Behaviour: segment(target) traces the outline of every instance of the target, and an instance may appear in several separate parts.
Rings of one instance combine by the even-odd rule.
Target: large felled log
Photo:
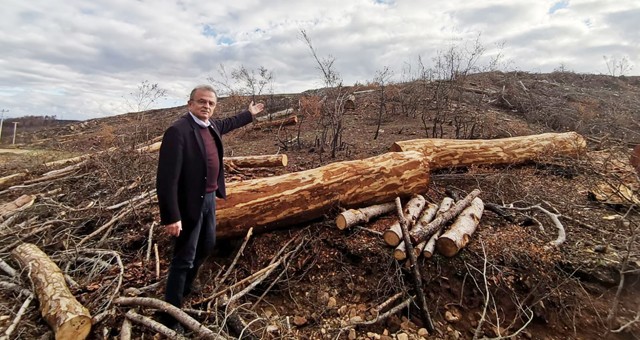
[[[0,177],[0,185],[9,184],[14,183],[26,177],[27,175],[27,173],[16,173],[14,174],[2,177]]]
[[[412,241],[417,244],[428,239],[440,229],[444,226],[444,224],[451,220],[462,212],[466,207],[470,205],[473,199],[477,197],[480,193],[480,189],[475,189],[464,198],[448,210],[435,218],[435,219],[426,225],[419,228],[414,228],[409,234]]]
[[[482,200],[476,196],[471,203],[471,205],[464,209],[457,219],[453,223],[450,228],[439,237],[436,242],[436,247],[438,252],[448,257],[454,256],[456,254],[468,243],[472,235],[475,231],[483,213],[484,207]]]
[[[274,127],[293,125],[297,124],[298,120],[297,116],[294,115],[283,119],[278,120],[268,121],[253,124],[253,130],[260,129]]]
[[[342,230],[352,226],[369,222],[373,218],[394,211],[396,207],[394,202],[390,202],[388,203],[380,204],[358,209],[349,209],[339,214],[336,218],[336,224],[339,229]]]
[[[267,167],[277,167],[286,166],[288,163],[288,158],[286,154],[279,154],[275,155],[265,155],[247,156],[229,157],[225,157],[224,160],[225,164],[229,163],[236,167],[246,168]]]
[[[34,195],[22,195],[13,201],[0,205],[0,222],[7,218],[9,216],[13,214],[18,211],[23,210],[29,207],[35,202],[36,196]]]
[[[29,275],[38,299],[42,316],[54,331],[56,339],[86,339],[91,329],[91,317],[89,311],[74,298],[67,286],[63,274],[57,265],[43,252],[36,245],[24,243],[12,250],[12,256]]]
[[[391,147],[391,151],[419,151],[428,157],[432,169],[476,165],[499,164],[513,164],[520,163],[557,156],[576,156],[582,153],[586,147],[586,141],[582,136],[574,132],[565,133],[548,133],[536,135],[487,140],[428,139],[419,139],[395,142]]]
[[[338,162],[314,169],[277,176],[229,183],[227,187],[227,199],[218,201],[217,215],[218,221],[217,236],[222,237],[232,237],[243,236],[250,227],[254,227],[254,231],[258,231],[302,223],[320,217],[339,206],[349,208],[389,202],[398,196],[406,197],[412,194],[425,191],[429,180],[429,167],[423,155],[418,152],[402,152],[400,153],[389,153],[361,160]]]
[[[426,203],[424,196],[420,195],[414,195],[407,203],[404,209],[404,217],[407,221],[409,225],[409,228],[413,227],[421,212],[424,208]],[[402,231],[400,221],[397,221],[388,229],[383,233],[383,238],[386,243],[391,246],[397,246],[401,243],[402,237]],[[401,250],[404,251],[405,247],[402,247]]]
[[[292,109],[294,108],[289,108],[284,110],[283,110],[272,113],[267,114],[263,116],[257,117],[255,118],[255,122],[260,122],[271,121],[277,118],[280,118],[288,116],[292,114],[294,110]]]

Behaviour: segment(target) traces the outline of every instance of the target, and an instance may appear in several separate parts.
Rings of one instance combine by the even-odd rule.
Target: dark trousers
[[[215,243],[215,231],[216,227],[215,216],[216,205],[215,198],[215,193],[210,193],[205,196],[199,220],[195,225],[182,225],[183,228],[175,242],[174,253],[170,266],[167,281],[165,293],[165,301],[179,308],[182,308],[183,298],[191,292],[193,282],[197,275],[198,270],[207,257],[212,254]]]

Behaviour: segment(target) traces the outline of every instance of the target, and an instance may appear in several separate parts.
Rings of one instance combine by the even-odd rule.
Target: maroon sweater
[[[201,128],[200,131],[204,145],[206,153],[207,162],[206,189],[206,193],[210,193],[214,192],[218,189],[218,185],[216,180],[218,177],[220,169],[220,164],[218,156],[218,151],[213,137],[211,133],[208,128]]]

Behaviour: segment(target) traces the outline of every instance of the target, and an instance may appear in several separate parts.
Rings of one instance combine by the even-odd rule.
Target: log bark
[[[283,110],[272,113],[266,114],[266,115],[255,118],[255,122],[260,122],[271,121],[277,118],[285,117],[290,115],[294,112],[293,108],[290,108]]]
[[[430,237],[428,241],[421,241],[426,244],[422,247],[422,253],[425,258],[431,258],[435,249],[436,240],[442,232],[442,229],[439,229],[434,235]],[[436,217],[441,215],[450,210],[454,203],[453,199],[449,197],[444,197],[439,206],[437,206],[436,212],[432,218],[426,221],[427,222],[420,225],[425,225],[432,221]]]
[[[380,216],[395,210],[395,203],[391,202],[389,203],[380,204],[358,209],[350,209],[339,214],[336,218],[336,226],[341,230],[360,224],[368,223],[372,218]]]
[[[15,200],[11,202],[6,203],[0,206],[0,222],[4,220],[7,217],[13,214],[18,211],[25,209],[29,207],[34,203],[36,196],[34,195],[22,195]]]
[[[484,140],[431,139],[420,139],[401,141],[392,144],[391,151],[397,152],[404,151],[419,151],[428,157],[432,169],[437,169],[453,167],[463,167],[473,165],[480,165],[515,164],[558,156],[578,157],[586,150],[586,141],[582,136],[574,132],[566,133],[549,133],[500,139]]]
[[[27,173],[16,173],[11,175],[0,177],[0,185],[6,185],[14,183],[21,180],[27,176]]]
[[[480,193],[480,189],[475,189],[462,200],[458,202],[450,209],[437,217],[432,221],[426,225],[419,228],[414,228],[409,234],[412,241],[417,244],[428,239],[440,229],[449,221],[462,212],[466,207],[470,205],[473,199],[477,197]]]
[[[415,228],[422,224],[426,224],[432,220],[436,214],[438,210],[438,205],[433,204],[429,203],[425,209],[421,213],[419,218],[414,227]],[[426,242],[420,242],[414,247],[414,251],[417,259],[419,257],[423,250],[426,245]]]
[[[89,311],[75,299],[67,287],[63,274],[57,265],[43,252],[36,245],[24,243],[12,250],[12,256],[29,275],[38,299],[42,316],[54,331],[56,339],[85,339],[91,331],[91,317]]]
[[[217,216],[218,222],[217,237],[243,237],[251,226],[257,232],[303,223],[320,217],[339,206],[350,208],[389,202],[398,196],[406,197],[426,190],[429,180],[429,167],[423,155],[417,152],[403,152],[401,153],[388,153],[361,160],[338,162],[314,169],[271,177],[228,183],[227,188],[227,199],[218,201]]]
[[[465,208],[447,231],[445,232],[437,239],[436,244],[437,251],[447,257],[451,257],[458,253],[462,248],[466,246],[477,227],[483,213],[484,207],[482,200],[478,197],[476,197],[467,208]]]
[[[424,209],[426,202],[425,198],[421,195],[414,195],[407,203],[404,210],[404,217],[408,222],[408,227],[410,228],[413,226],[420,215],[421,211]],[[388,229],[383,233],[383,238],[386,243],[391,246],[397,247],[401,243],[402,239],[402,231],[400,221],[397,221]]]
[[[230,163],[236,167],[246,168],[267,167],[278,167],[287,166],[288,162],[288,158],[286,154],[278,154],[274,155],[265,155],[247,156],[229,157],[225,157],[224,160],[225,164]]]
[[[283,119],[270,121],[267,121],[259,123],[255,123],[252,128],[255,130],[266,128],[284,126],[295,125],[298,123],[298,119],[295,115]]]

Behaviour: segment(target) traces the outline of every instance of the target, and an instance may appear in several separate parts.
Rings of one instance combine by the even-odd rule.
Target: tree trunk
[[[369,222],[371,218],[380,216],[393,211],[397,208],[396,207],[394,202],[380,204],[358,209],[350,209],[339,214],[336,218],[336,225],[341,230],[351,227],[355,225],[362,224]]]
[[[483,213],[484,207],[482,200],[477,196],[472,202],[470,206],[463,210],[459,217],[455,220],[451,227],[438,238],[436,242],[436,246],[439,253],[443,254],[444,256],[451,257],[458,253],[469,241],[476,229]]]
[[[426,225],[419,228],[415,228],[410,232],[410,236],[413,242],[417,244],[428,239],[440,229],[443,228],[444,224],[451,220],[462,212],[465,208],[471,204],[472,200],[480,194],[480,189],[475,189],[462,200],[457,203],[447,211],[438,216],[432,221]]]
[[[418,139],[395,142],[391,147],[391,151],[419,151],[428,157],[432,169],[437,169],[453,167],[461,167],[473,165],[502,164],[511,164],[520,163],[557,156],[570,156],[574,157],[579,155],[586,149],[586,141],[582,136],[574,132],[554,133],[498,139],[484,140],[430,139]]]
[[[264,155],[250,156],[228,157],[224,158],[224,164],[230,163],[236,167],[245,168],[268,167],[276,167],[287,166],[288,162],[288,158],[286,154],[279,154],[275,155]]]
[[[255,130],[272,127],[286,126],[291,125],[295,125],[298,123],[298,119],[295,115],[283,119],[270,121],[267,121],[259,123],[254,123],[252,128]]]
[[[49,259],[49,257],[36,246],[28,243],[24,243],[13,249],[12,256],[28,274],[40,303],[40,308],[42,316],[54,331],[56,339],[85,339],[91,331],[91,317],[88,310],[76,300],[67,287],[63,274],[57,265]]]
[[[404,216],[408,223],[409,223],[408,228],[411,228],[415,223],[424,207],[425,207],[426,202],[425,198],[421,195],[415,195],[407,203],[404,209]],[[398,246],[402,240],[402,231],[401,226],[399,221],[396,222],[388,229],[383,233],[383,238],[386,243],[391,246]]]
[[[0,223],[7,217],[14,214],[16,212],[29,207],[34,203],[36,196],[34,195],[22,195],[13,201],[0,205]]]
[[[255,122],[260,122],[271,121],[275,119],[276,118],[285,117],[290,115],[294,112],[293,108],[290,108],[283,110],[272,113],[267,114],[263,116],[257,117],[255,118]]]
[[[268,230],[303,223],[322,216],[339,206],[349,208],[389,202],[399,195],[404,197],[426,191],[429,180],[429,167],[423,155],[418,152],[403,152],[401,153],[389,153],[361,160],[338,162],[314,169],[271,177],[228,183],[227,188],[227,200],[218,200],[217,217],[218,221],[217,236],[222,238],[243,236],[250,227],[254,227],[254,231]]]
[[[0,185],[2,185],[11,184],[24,178],[27,176],[27,173],[16,173],[11,175],[0,177]]]

